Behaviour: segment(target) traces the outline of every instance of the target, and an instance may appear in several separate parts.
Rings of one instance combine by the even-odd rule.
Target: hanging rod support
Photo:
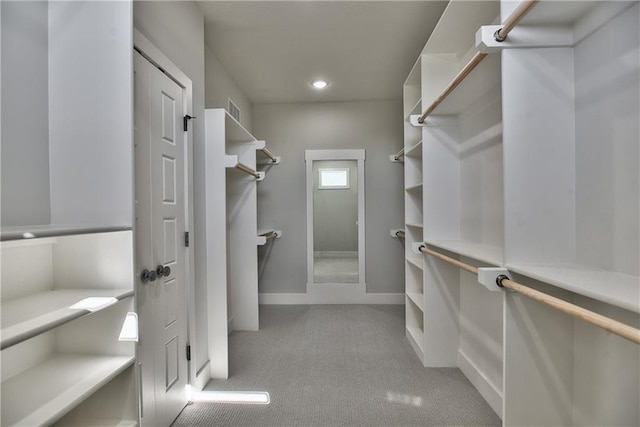
[[[527,0],[514,12],[513,12],[505,22],[503,26],[494,33],[494,37],[497,42],[501,42],[505,41],[508,35],[519,22],[522,19],[527,15],[530,11],[540,0]]]
[[[274,155],[265,147],[260,150],[268,157],[268,158],[272,160],[272,162],[277,162],[278,160],[278,158]]]

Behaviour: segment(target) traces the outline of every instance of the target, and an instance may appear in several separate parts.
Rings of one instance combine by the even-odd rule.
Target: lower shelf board
[[[1,309],[2,337],[0,342],[3,349],[70,321],[89,314],[89,310],[81,309],[69,309],[70,306],[88,297],[114,297],[119,300],[133,296],[133,289],[60,289],[42,292],[2,303]]]
[[[407,326],[406,331],[407,329],[407,335],[410,341],[417,349],[421,353],[421,357],[424,353],[424,333],[420,328],[416,327]]]
[[[428,245],[443,249],[463,256],[475,259],[479,261],[487,263],[494,266],[499,266],[503,265],[504,259],[504,251],[501,247],[461,240],[424,240]]]
[[[507,269],[539,281],[616,306],[635,312],[640,314],[640,277],[616,272],[598,269],[593,267],[575,264],[543,265],[527,265],[513,263],[515,264],[507,264]]]
[[[406,261],[420,269],[423,270],[423,257],[424,256],[411,254],[412,255],[407,255]]]
[[[424,312],[423,303],[423,294],[414,292],[406,292],[407,297],[422,311]]]
[[[52,424],[94,393],[116,376],[134,363],[134,356],[95,356],[64,354],[59,354],[50,359],[2,382],[2,409],[1,422],[2,426],[25,425],[31,426]]]

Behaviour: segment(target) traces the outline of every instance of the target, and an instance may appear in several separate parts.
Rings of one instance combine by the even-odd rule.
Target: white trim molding
[[[343,301],[342,297],[333,300],[322,295],[310,295],[302,293],[261,293],[259,296],[259,304],[264,305],[303,305],[326,304],[357,304],[380,305],[404,305],[405,301],[405,295],[400,293],[372,293],[356,296],[352,299]]]
[[[365,278],[365,202],[364,171],[365,149],[336,149],[334,150],[305,150],[306,174],[307,239],[307,293],[310,304],[337,304],[346,303],[352,304],[361,303],[355,301],[366,301],[367,296]],[[358,229],[358,270],[360,283],[320,284],[314,284],[314,244],[313,195],[314,182],[313,167],[313,162],[319,160],[357,160]]]

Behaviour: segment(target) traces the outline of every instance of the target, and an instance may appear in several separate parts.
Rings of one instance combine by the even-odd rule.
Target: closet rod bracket
[[[497,41],[494,36],[500,29],[501,25],[482,26],[476,33],[476,47],[479,52],[489,54],[498,53],[505,49],[539,48],[546,47],[568,47],[574,45],[574,39],[572,29],[564,27],[522,26],[513,31],[509,38],[502,41]]]
[[[503,287],[499,283],[499,279],[502,277],[510,277],[508,270],[498,267],[478,267],[478,283],[482,285],[490,291],[494,291],[494,292],[503,290]]]

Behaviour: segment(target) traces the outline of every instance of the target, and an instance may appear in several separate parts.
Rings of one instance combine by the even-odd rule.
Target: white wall
[[[133,220],[133,154],[132,55],[131,2],[56,1],[49,4],[49,77],[49,129],[51,222],[55,224],[131,225]]]
[[[193,157],[193,169],[197,171],[197,161],[203,161],[205,139],[204,104],[205,95],[204,20],[202,13],[197,4],[191,1],[135,1],[134,6],[134,27],[140,32],[193,81],[193,115],[197,119],[190,121],[193,131],[194,152]],[[204,234],[197,230],[191,229],[191,239],[195,252],[195,304],[195,343],[192,342],[192,361],[197,371],[208,361],[207,349],[208,343],[206,325],[207,325],[206,284],[199,274],[198,266],[206,262],[206,254],[203,241],[197,237]],[[203,210],[204,197],[200,196],[204,194],[205,181],[203,177],[193,176],[194,200],[194,213]],[[202,164],[199,170],[204,170]]]
[[[228,99],[231,99],[241,111],[241,123],[247,130],[252,131],[252,104],[250,100],[217,58],[213,53],[208,46],[205,45],[205,78],[206,82],[205,99],[205,108],[223,108],[228,110]]]
[[[46,2],[12,2],[2,1],[0,5],[2,12],[1,31],[2,35],[1,56],[2,115],[1,151],[2,156],[1,173],[1,209],[2,226],[50,224],[49,157],[48,73],[48,7]]]
[[[254,136],[265,141],[273,153],[282,157],[281,164],[270,167],[265,180],[258,185],[258,228],[272,227],[283,230],[283,237],[259,251],[260,261],[260,275],[259,292],[264,293],[306,293],[306,198],[304,150],[309,149],[365,149],[366,279],[368,293],[404,293],[404,272],[403,249],[399,240],[390,236],[390,229],[402,227],[403,221],[403,165],[389,162],[389,155],[398,151],[403,145],[402,104],[398,101],[254,105],[253,114]]]

